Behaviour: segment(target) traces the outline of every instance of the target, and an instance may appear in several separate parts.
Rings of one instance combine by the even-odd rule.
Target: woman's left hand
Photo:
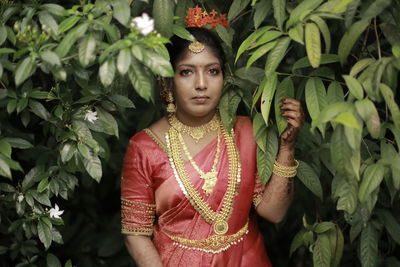
[[[304,113],[300,102],[294,99],[290,98],[283,98],[280,107],[282,112],[282,116],[286,118],[288,125],[285,131],[281,134],[280,138],[280,142],[281,148],[287,148],[294,149],[294,145],[298,134],[304,122]]]

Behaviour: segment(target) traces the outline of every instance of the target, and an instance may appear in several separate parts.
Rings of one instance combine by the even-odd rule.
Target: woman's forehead
[[[198,53],[194,53],[187,49],[186,50],[182,55],[182,57],[177,60],[176,65],[176,66],[183,65],[207,65],[215,63],[220,64],[218,57],[216,57],[213,51],[207,46],[205,46],[205,48],[202,52]]]

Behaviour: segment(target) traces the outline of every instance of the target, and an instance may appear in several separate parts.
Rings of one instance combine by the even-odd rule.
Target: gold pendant
[[[191,133],[190,131],[190,135],[195,141],[195,143],[198,143],[200,139],[202,139],[204,136],[204,131],[195,129],[195,131],[194,129]]]
[[[213,228],[214,232],[219,235],[223,235],[224,234],[228,231],[229,227],[227,222],[223,220],[219,220],[214,223]]]
[[[214,172],[210,171],[211,172],[204,173],[199,177],[205,180],[203,185],[202,188],[207,195],[209,195],[212,191],[217,181],[217,176],[218,172]]]

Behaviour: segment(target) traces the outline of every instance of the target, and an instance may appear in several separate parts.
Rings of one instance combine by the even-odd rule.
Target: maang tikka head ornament
[[[211,26],[210,30],[214,29],[217,25],[221,25],[228,29],[229,24],[225,14],[219,14],[219,16],[217,11],[213,10],[209,13],[198,6],[194,8],[188,8],[187,15],[185,19],[186,25],[188,27],[194,27]],[[195,53],[195,54],[200,53],[204,50],[205,46],[204,44],[198,41],[194,41],[189,44],[188,48],[190,52]]]

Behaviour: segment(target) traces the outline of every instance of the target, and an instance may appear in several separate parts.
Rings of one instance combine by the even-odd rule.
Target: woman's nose
[[[207,89],[206,79],[205,75],[201,72],[199,72],[196,78],[196,82],[195,87],[196,90],[203,90]]]

